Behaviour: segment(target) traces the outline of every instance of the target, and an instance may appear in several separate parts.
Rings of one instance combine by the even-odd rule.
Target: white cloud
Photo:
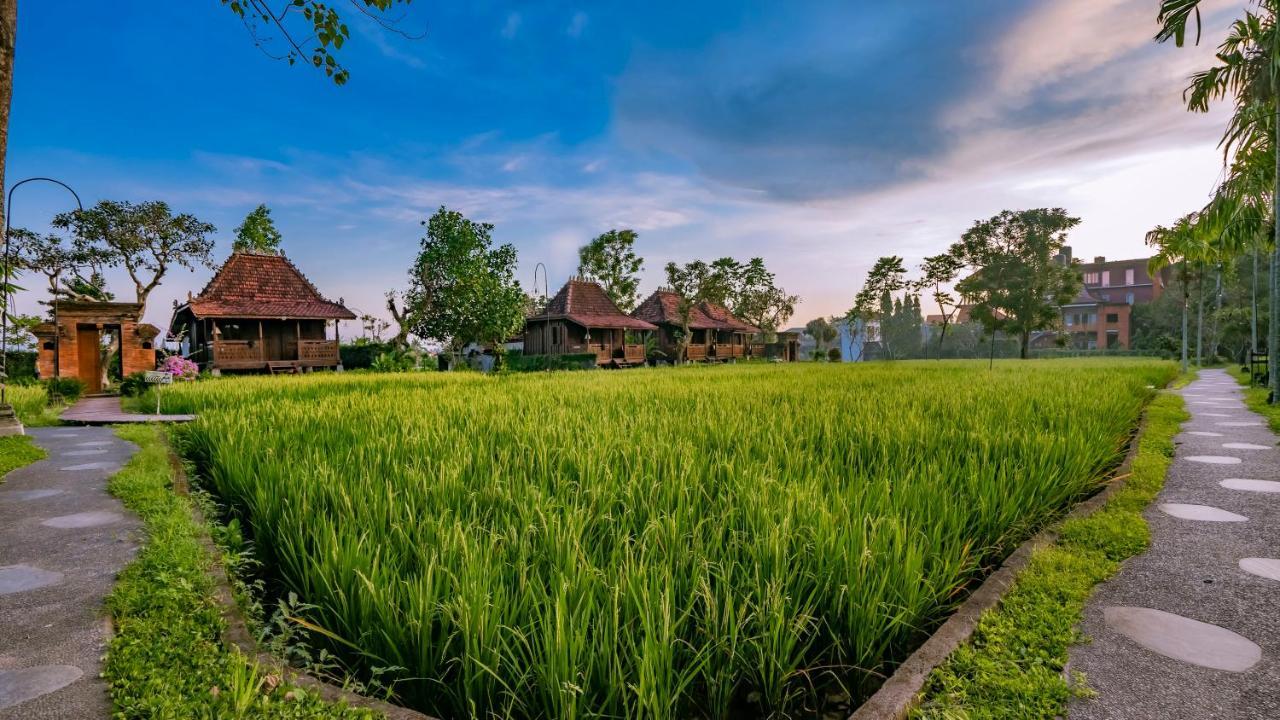
[[[579,38],[587,27],[589,19],[587,13],[580,11],[576,11],[572,16],[565,32],[569,36],[573,38]]]
[[[520,13],[516,12],[511,12],[507,15],[500,34],[505,39],[513,39],[517,34],[522,24],[522,17]]]

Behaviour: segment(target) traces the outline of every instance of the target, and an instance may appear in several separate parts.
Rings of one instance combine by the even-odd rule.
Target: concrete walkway
[[[85,425],[100,425],[130,423],[161,422],[188,422],[194,419],[195,415],[185,415],[173,414],[167,415],[127,413],[122,410],[120,396],[96,396],[82,398],[60,416],[61,421]]]
[[[1191,420],[1184,424],[1163,492],[1146,512],[1153,543],[1145,554],[1128,560],[1116,577],[1099,587],[1086,608],[1082,631],[1093,640],[1071,650],[1071,670],[1084,673],[1097,698],[1071,701],[1069,716],[1074,719],[1198,718],[1280,719],[1280,450],[1264,419],[1245,408],[1240,387],[1224,370],[1206,370],[1182,391]]]
[[[49,458],[11,472],[0,484],[0,720],[29,720],[108,717],[110,708],[105,685],[99,677],[103,654],[110,631],[103,603],[118,573],[134,556],[133,536],[140,522],[106,491],[106,479],[119,469],[137,448],[117,438],[109,428],[32,428],[28,434],[49,453]]]

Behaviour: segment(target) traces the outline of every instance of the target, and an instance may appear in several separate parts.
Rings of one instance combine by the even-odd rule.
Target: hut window
[[[151,350],[152,348],[152,342],[150,341],[144,341],[142,344],[142,349],[147,350]]]
[[[561,327],[558,325],[553,325],[551,329],[551,343],[554,345],[559,345],[561,341]]]
[[[50,350],[50,351],[54,350],[54,343],[51,341],[45,341],[42,346],[44,350]]]

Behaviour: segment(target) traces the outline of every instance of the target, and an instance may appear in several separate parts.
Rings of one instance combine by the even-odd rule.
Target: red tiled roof
[[[699,310],[718,324],[718,329],[730,330],[734,332],[747,333],[762,333],[761,329],[745,322],[736,317],[726,308],[722,305],[703,300],[698,306]]]
[[[276,255],[235,252],[220,268],[199,295],[187,302],[190,309],[197,318],[290,318],[313,319],[355,319],[355,314],[341,304],[327,300],[305,276],[283,255]]]
[[[715,329],[746,333],[759,333],[761,330],[740,320],[731,314],[724,306],[704,300],[690,310],[689,329]],[[648,297],[631,315],[655,324],[681,325],[679,308],[680,296],[671,290],[658,290]]]
[[[531,320],[557,318],[564,318],[584,327],[639,330],[655,330],[655,326],[643,320],[624,314],[608,296],[598,283],[584,280],[570,279],[549,302],[546,311],[531,318]]]

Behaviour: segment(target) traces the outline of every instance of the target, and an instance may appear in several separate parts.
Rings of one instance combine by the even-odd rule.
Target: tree
[[[976,222],[951,249],[951,253],[973,272],[957,284],[957,290],[965,297],[974,301],[971,315],[992,331],[1003,330],[1019,337],[1020,355],[1025,360],[1029,355],[1031,333],[1054,326],[1060,318],[1059,307],[1070,302],[1080,290],[1082,280],[1075,265],[1064,265],[1055,260],[1067,238],[1067,232],[1080,222],[1060,208],[1042,208],[1022,211],[1004,211],[988,220]]]
[[[639,300],[638,290],[640,281],[638,274],[643,268],[644,261],[632,250],[638,235],[633,230],[627,229],[620,230],[614,229],[600,235],[579,249],[579,259],[578,274],[598,281],[609,298],[626,314],[634,310]]]
[[[827,343],[835,339],[838,335],[838,330],[824,317],[818,317],[806,323],[805,328],[806,332],[815,339],[816,345],[816,351],[820,352],[825,348]]]
[[[681,326],[677,352],[678,359],[687,360],[687,350],[691,340],[690,325],[693,309],[701,302],[719,297],[723,298],[724,289],[722,271],[700,260],[681,265],[670,261],[665,267],[668,286],[678,296],[677,313]]]
[[[408,347],[409,324],[410,320],[407,316],[407,308],[403,310],[398,305],[399,295],[395,290],[391,290],[386,293],[386,306],[396,325],[396,333],[389,342],[394,346],[403,349]]]
[[[457,352],[470,342],[500,344],[519,328],[523,321],[524,294],[515,279],[516,251],[510,243],[492,248],[491,224],[474,222],[443,206],[423,224],[428,230],[421,242],[421,249],[410,272],[410,284],[404,298],[409,321],[409,331],[421,338],[438,340]]]
[[[233,243],[233,252],[249,252],[261,254],[279,254],[282,235],[275,226],[270,214],[270,209],[264,204],[262,204],[248,214],[240,226],[236,228],[235,233],[236,237]]]
[[[216,228],[188,214],[173,215],[165,201],[155,201],[136,204],[129,202],[101,201],[89,210],[78,210],[57,215],[52,222],[55,227],[72,231],[77,252],[96,254],[104,259],[104,265],[124,267],[135,286],[135,297],[143,312],[149,295],[174,264],[192,270],[197,264],[209,266],[213,242],[210,236]]]
[[[891,299],[893,293],[900,291],[908,286],[905,276],[906,271],[901,256],[886,256],[878,259],[870,270],[862,288],[855,297],[854,307],[846,314],[846,319],[852,324],[859,320],[863,323],[865,341],[871,341],[874,333],[882,342],[881,323],[891,312],[891,303],[887,307],[883,299],[887,296]]]
[[[799,301],[798,296],[788,294],[784,289],[777,287],[774,274],[768,271],[762,258],[757,257],[740,267],[735,288],[730,299],[730,308],[734,315],[761,329],[766,336],[774,335],[792,316]]]
[[[929,291],[931,297],[939,309],[942,320],[938,343],[937,357],[941,360],[943,347],[949,325],[960,305],[947,287],[957,279],[964,262],[950,253],[942,253],[937,255],[926,257],[920,267],[923,276],[915,285],[917,289]]]
[[[1178,280],[1182,292],[1181,329],[1181,351],[1180,358],[1182,370],[1186,372],[1188,365],[1188,337],[1191,264],[1203,256],[1204,248],[1201,232],[1197,226],[1198,214],[1191,213],[1180,218],[1170,227],[1158,226],[1147,233],[1146,243],[1157,251],[1149,261],[1148,271],[1154,276],[1167,267],[1176,266],[1178,270]]]

